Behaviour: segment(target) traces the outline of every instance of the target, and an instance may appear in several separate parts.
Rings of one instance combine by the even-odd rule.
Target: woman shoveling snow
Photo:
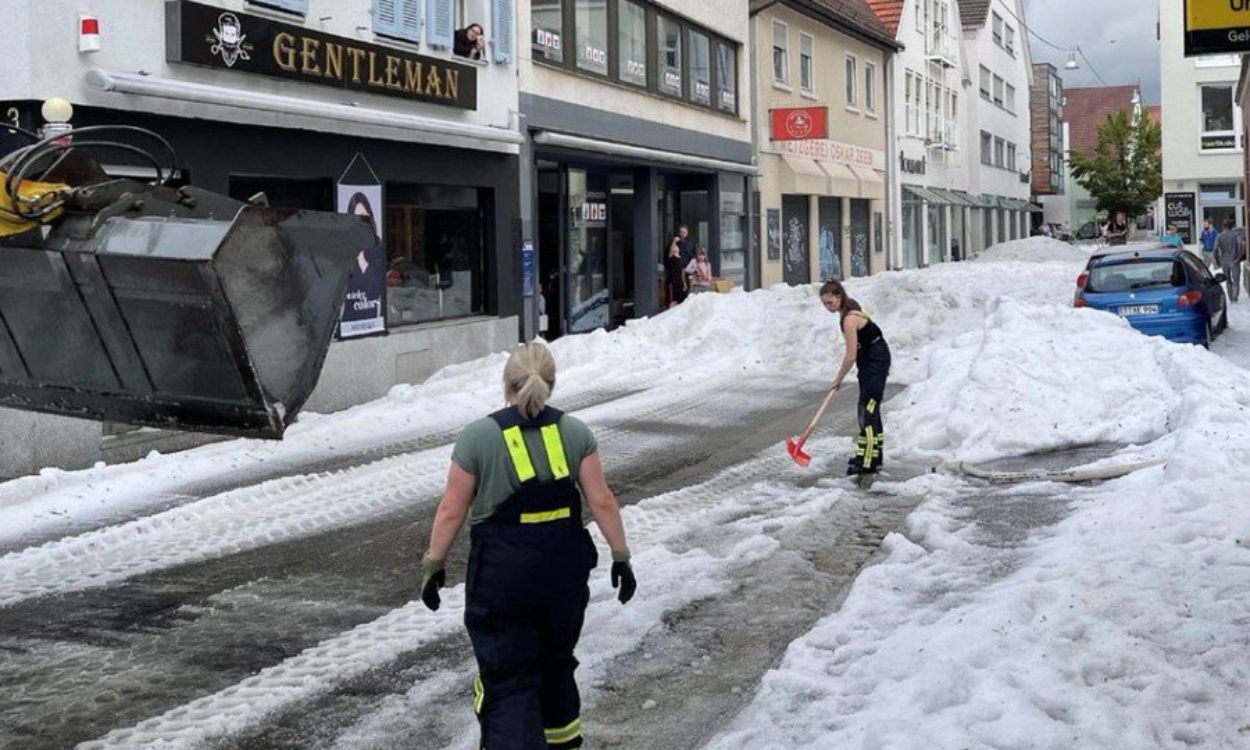
[[[849,459],[847,475],[868,479],[880,471],[883,461],[884,437],[881,413],[881,406],[891,362],[890,350],[881,330],[861,308],[857,302],[848,296],[841,282],[833,280],[825,283],[820,290],[820,299],[826,309],[840,316],[840,325],[845,343],[845,354],[832,387],[835,392],[841,389],[842,383],[852,366],[856,366],[859,387],[858,416],[859,433],[857,437],[856,455]]]

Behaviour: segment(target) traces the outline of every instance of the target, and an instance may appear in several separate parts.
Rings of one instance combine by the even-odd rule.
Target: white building
[[[0,78],[0,114],[26,129],[41,128],[40,103],[49,97],[64,97],[74,104],[73,125],[125,124],[147,127],[168,139],[179,154],[179,181],[243,199],[264,191],[271,204],[339,211],[336,184],[358,154],[365,156],[381,186],[381,204],[373,207],[388,262],[372,264],[385,298],[371,332],[389,334],[336,340],[307,409],[325,412],[380,397],[398,382],[419,382],[444,365],[497,351],[518,340],[521,285],[514,220],[518,212],[518,71],[513,0],[177,0],[49,0],[5,4],[6,74]],[[0,450],[0,477],[48,465],[77,466],[186,445],[190,436],[118,430],[96,423],[0,410],[0,433],[28,436]],[[453,54],[453,33],[473,21],[482,24],[489,40],[481,60]],[[124,153],[109,152],[105,167],[115,175],[146,176],[154,170]],[[98,51],[80,51],[80,13],[93,15],[99,30]]]
[[[1189,58],[1183,56],[1184,21],[1182,3],[1165,1],[1160,5],[1162,113],[1162,151],[1164,202],[1170,223],[1184,224],[1188,220],[1192,227],[1190,242],[1196,242],[1204,219],[1210,219],[1218,227],[1226,218],[1244,226],[1245,191],[1241,109],[1237,106],[1235,93],[1240,71],[1240,58],[1237,54]]]

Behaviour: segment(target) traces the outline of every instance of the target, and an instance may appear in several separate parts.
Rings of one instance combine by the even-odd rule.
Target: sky
[[[1078,87],[1104,85],[1095,75],[1095,70],[1107,85],[1141,84],[1144,105],[1158,104],[1160,100],[1160,82],[1159,44],[1156,39],[1157,3],[1137,0],[1023,0],[1026,24],[1033,33],[1028,36],[1034,62],[1049,62],[1057,67],[1065,86]],[[1066,48],[1080,47],[1094,69],[1078,57],[1081,67],[1076,70],[1063,69],[1069,53],[1047,45],[1038,36],[1059,47]]]

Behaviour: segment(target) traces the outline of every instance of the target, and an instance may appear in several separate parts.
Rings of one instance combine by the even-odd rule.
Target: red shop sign
[[[795,140],[824,139],[828,137],[828,120],[826,107],[804,107],[802,108],[783,108],[770,110],[771,116],[771,140]]]

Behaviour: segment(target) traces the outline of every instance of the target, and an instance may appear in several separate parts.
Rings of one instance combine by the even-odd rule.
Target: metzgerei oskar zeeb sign
[[[167,1],[166,60],[215,68],[349,89],[467,109],[476,109],[476,70],[471,66],[345,37],[334,36],[272,19],[179,0]]]
[[[1250,0],[1184,0],[1185,12],[1184,56],[1194,56],[1211,54],[1238,53],[1250,51]]]

